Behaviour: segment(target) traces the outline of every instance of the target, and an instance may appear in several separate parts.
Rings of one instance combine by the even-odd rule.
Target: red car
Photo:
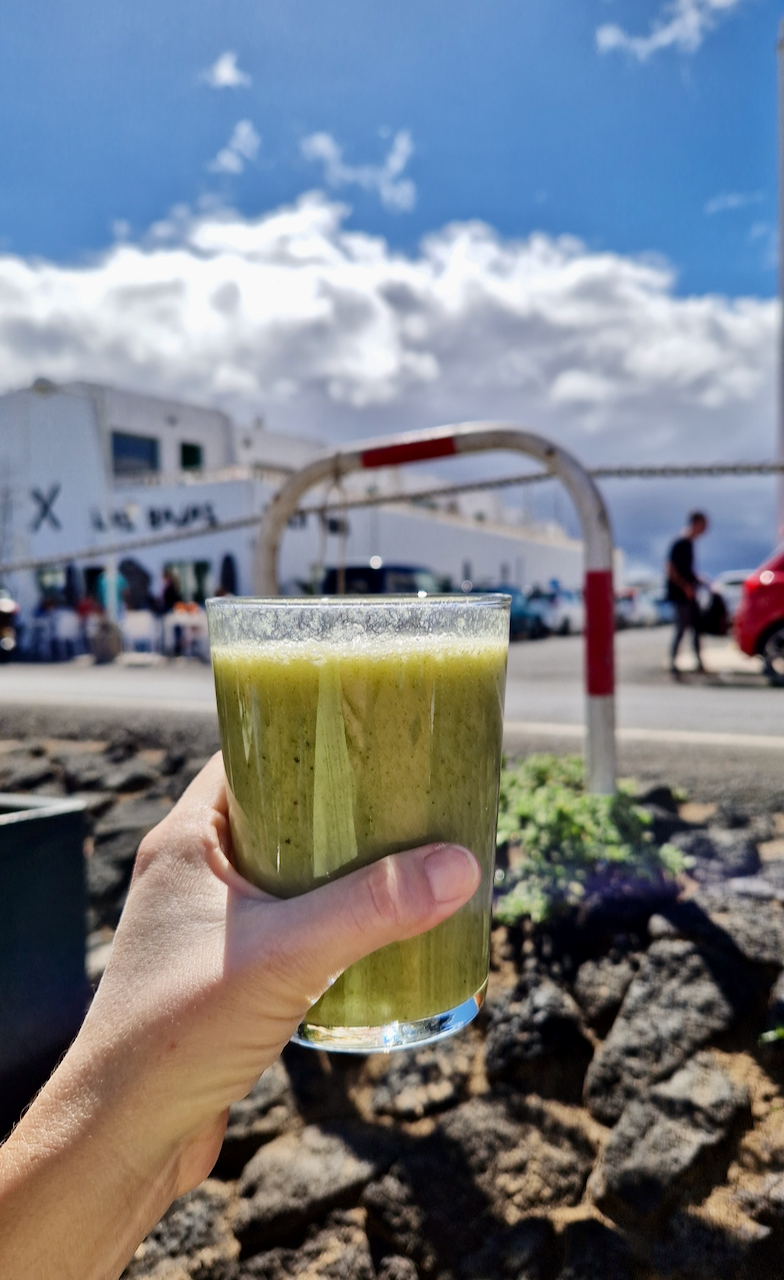
[[[741,650],[748,655],[762,655],[766,674],[772,684],[784,685],[784,550],[780,549],[746,579],[734,621],[734,635]]]

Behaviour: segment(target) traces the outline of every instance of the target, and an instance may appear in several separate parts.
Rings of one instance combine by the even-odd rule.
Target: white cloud
[[[255,159],[261,143],[261,138],[249,120],[242,120],[237,123],[226,147],[220,150],[208,166],[210,171],[237,174],[243,172],[246,162]]]
[[[395,136],[385,159],[381,165],[352,166],[345,163],[342,149],[332,136],[325,132],[314,133],[302,140],[301,150],[305,159],[322,163],[325,184],[335,189],[354,184],[367,191],[376,191],[385,207],[398,211],[410,211],[416,202],[416,188],[412,179],[401,177],[415,149],[408,131],[399,131]]]
[[[0,254],[0,390],[28,384],[39,374],[57,380],[88,378],[223,407],[243,421],[263,411],[273,427],[335,440],[481,417],[516,420],[561,442],[589,462],[653,462],[771,457],[774,451],[777,302],[759,299],[677,295],[667,265],[587,249],[578,240],[537,235],[510,241],[479,221],[446,226],[434,232],[410,255],[395,250],[381,237],[345,229],[345,208],[313,193],[290,206],[252,218],[214,208],[195,213],[180,206],[142,242],[117,242],[102,256],[76,266]],[[709,482],[607,487],[620,540],[638,556],[658,561],[660,532],[678,528],[688,505],[716,511],[710,546],[740,528],[747,540],[725,559],[752,560],[770,531],[770,494]],[[485,474],[501,470],[499,461],[487,460]]]
[[[597,48],[603,53],[615,50],[626,51],[642,62],[661,50],[673,48],[685,53],[694,53],[700,48],[706,36],[722,18],[738,7],[745,0],[670,0],[662,8],[658,17],[653,23],[648,34],[644,36],[632,36],[616,24],[604,24],[597,29],[596,36]]]
[[[226,51],[220,55],[212,66],[202,73],[202,80],[214,89],[250,87],[252,81],[251,76],[240,70],[237,64],[237,53],[233,51]]]
[[[763,192],[759,191],[752,192],[727,192],[721,193],[712,198],[705,204],[704,209],[705,214],[710,216],[722,212],[730,211],[756,204],[761,203],[763,199]]]

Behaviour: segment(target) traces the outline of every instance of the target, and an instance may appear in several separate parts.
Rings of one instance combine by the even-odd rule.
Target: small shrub
[[[536,924],[579,903],[589,883],[613,872],[614,867],[623,867],[636,879],[654,880],[676,875],[686,866],[682,853],[672,845],[657,846],[652,839],[650,815],[634,801],[635,783],[622,782],[613,796],[598,796],[585,792],[582,759],[534,754],[512,769],[502,769],[497,843],[513,842],[521,847],[523,863],[506,875],[502,894],[495,907],[495,917],[500,923],[513,924],[526,915]]]

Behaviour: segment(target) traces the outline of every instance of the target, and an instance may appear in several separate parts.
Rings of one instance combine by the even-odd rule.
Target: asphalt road
[[[784,689],[771,689],[761,676],[758,663],[743,658],[727,641],[710,641],[705,660],[713,672],[707,677],[685,674],[682,683],[674,683],[667,671],[667,630],[622,631],[616,638],[618,678],[617,709],[620,769],[652,781],[664,778],[685,785],[697,799],[717,799],[726,794],[750,802],[784,806]],[[168,736],[210,751],[217,741],[211,671],[207,665],[185,659],[158,665],[117,664],[98,668],[81,660],[60,664],[0,666],[0,736],[102,736],[124,726]],[[506,743],[510,754],[532,750],[578,751],[581,747],[583,712],[581,637],[569,637],[517,643],[510,650],[506,706]]]

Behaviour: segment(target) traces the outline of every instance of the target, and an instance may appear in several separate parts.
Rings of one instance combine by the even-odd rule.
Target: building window
[[[114,476],[131,477],[159,471],[159,443],[157,438],[145,437],[117,432],[112,432],[112,454]]]
[[[184,442],[180,444],[180,466],[181,470],[200,470],[202,467],[202,446],[197,444]]]

